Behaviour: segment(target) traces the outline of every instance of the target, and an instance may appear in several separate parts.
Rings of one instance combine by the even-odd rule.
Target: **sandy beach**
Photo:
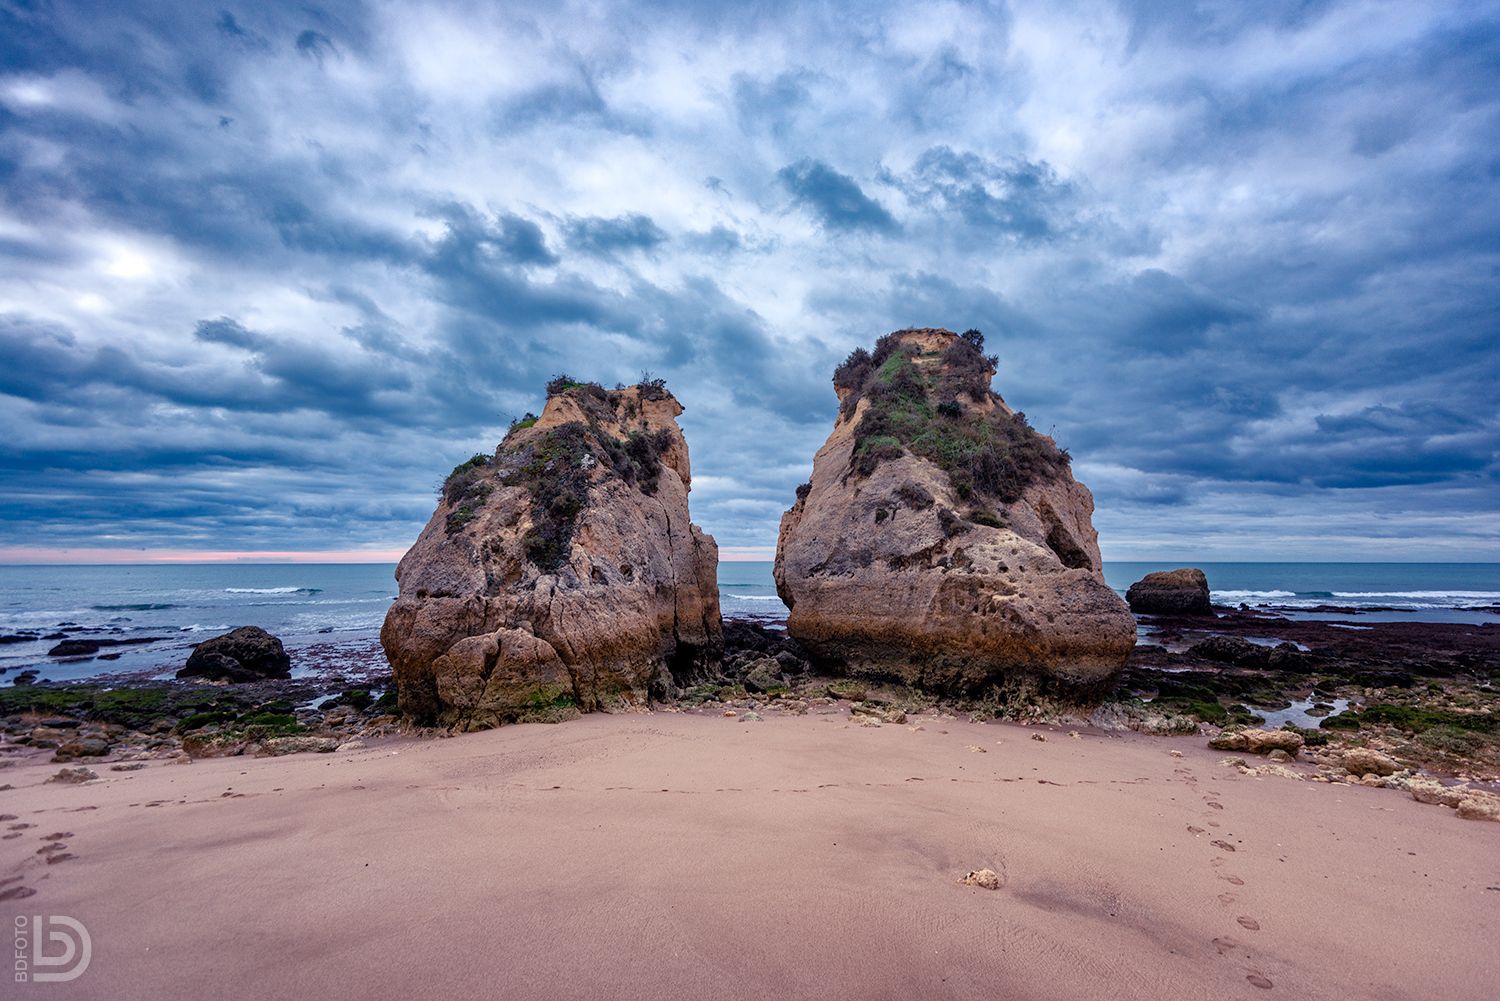
[[[720,716],[660,713],[588,717],[563,726],[522,725],[450,739],[389,738],[358,752],[155,765],[81,785],[45,784],[59,766],[34,757],[6,769],[0,811],[16,815],[0,844],[0,879],[37,891],[0,904],[0,914],[66,914],[85,923],[93,942],[92,964],[74,983],[27,986],[50,997],[103,999],[316,998],[721,998],[1102,997],[1491,998],[1500,969],[1492,946],[1500,929],[1500,831],[1391,791],[1241,775],[1195,737],[1157,738],[915,716],[910,725],[858,726],[836,713],[745,722]],[[987,866],[1001,875],[998,891],[959,885],[967,871]],[[59,832],[70,858],[48,865],[36,850]]]

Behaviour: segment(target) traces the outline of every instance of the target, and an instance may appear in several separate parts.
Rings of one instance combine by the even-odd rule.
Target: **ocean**
[[[159,564],[126,566],[0,566],[0,636],[32,631],[44,638],[0,644],[0,684],[9,684],[21,670],[36,670],[40,680],[73,680],[107,675],[168,676],[183,664],[194,643],[239,625],[258,625],[281,638],[292,655],[295,671],[344,667],[363,673],[381,661],[377,632],[396,590],[393,564]],[[1500,563],[1202,563],[1217,603],[1281,608],[1286,615],[1327,619],[1457,621],[1500,624]],[[774,621],[787,614],[775,591],[770,562],[724,562],[718,570],[722,613],[727,617]],[[46,655],[64,630],[69,637],[152,641],[109,648],[103,657],[62,662]],[[1146,573],[1184,563],[1107,562],[1106,581],[1120,593]],[[1319,605],[1364,609],[1358,616],[1309,610]]]

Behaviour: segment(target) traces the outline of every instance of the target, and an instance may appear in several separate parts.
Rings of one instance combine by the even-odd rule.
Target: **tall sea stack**
[[[1135,622],[1125,603],[1103,580],[1090,491],[1071,476],[1069,455],[1033,429],[990,388],[996,360],[983,354],[981,333],[913,328],[881,337],[872,353],[857,349],[834,374],[841,407],[833,432],[815,457],[812,477],[782,519],[775,566],[776,588],[790,609],[788,629],[825,667],[905,682],[937,691],[974,693],[990,689],[1048,687],[1082,693],[1102,687],[1122,667],[1134,644]]]
[[[385,619],[380,637],[395,675],[401,711],[414,721],[472,731],[516,720],[548,720],[672,695],[674,688],[715,671],[722,651],[714,540],[689,521],[689,452],[676,419],[683,407],[658,381],[612,391],[562,378],[552,380],[543,414],[517,422],[493,456],[477,455],[450,474],[431,520],[396,570],[400,593]]]

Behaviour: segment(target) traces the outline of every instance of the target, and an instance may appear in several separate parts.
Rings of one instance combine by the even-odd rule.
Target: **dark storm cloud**
[[[611,218],[592,217],[570,220],[564,227],[570,247],[583,253],[600,256],[609,256],[623,251],[636,250],[649,250],[663,243],[669,238],[647,215],[633,214]]]
[[[544,381],[560,371],[610,384],[655,372],[679,395],[693,451],[695,516],[727,548],[772,546],[778,517],[833,422],[830,370],[854,347],[904,325],[979,327],[1000,359],[996,389],[1069,449],[1094,494],[1107,555],[1189,552],[1247,557],[1500,555],[1500,423],[1493,404],[1500,373],[1500,29],[1493,3],[1362,7],[1344,2],[1043,4],[915,7],[883,3],[558,8],[539,5],[98,3],[0,6],[0,511],[0,545],[115,544],[274,549],[407,543],[430,512],[433,487],[456,460],[493,447],[510,417],[541,407]]]
[[[864,229],[880,232],[891,232],[897,229],[897,224],[885,207],[865,194],[851,176],[840,173],[821,161],[804,159],[779,169],[777,176],[796,201],[808,209],[829,229],[847,231]]]
[[[928,150],[918,159],[903,185],[912,197],[937,209],[953,212],[968,226],[996,230],[1024,241],[1039,241],[1058,235],[1059,230],[1071,224],[1062,216],[1075,193],[1047,164],[1018,160],[1007,163],[994,163],[972,153],[958,153],[944,145]]]

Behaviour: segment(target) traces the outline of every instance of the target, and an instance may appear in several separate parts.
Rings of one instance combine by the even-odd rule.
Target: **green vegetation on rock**
[[[991,397],[988,384],[994,361],[982,354],[983,335],[972,330],[952,342],[939,359],[923,360],[916,346],[901,342],[898,332],[881,338],[873,355],[859,348],[835,371],[834,384],[847,392],[841,408],[848,417],[863,399],[867,405],[856,429],[851,471],[867,477],[882,462],[908,452],[932,462],[946,473],[955,492],[962,500],[1015,502],[1035,478],[1060,472],[1068,465],[1068,454],[1029,426],[1023,413],[1010,414],[998,406],[986,413],[973,405]],[[999,521],[991,515],[983,524]]]
[[[620,406],[630,404],[626,420],[639,414],[632,401],[598,387],[560,376],[548,385],[549,396],[573,392],[587,420],[563,423],[516,445],[502,445],[502,457],[519,460],[502,478],[503,485],[526,488],[531,497],[531,528],[522,539],[528,559],[544,572],[555,572],[568,560],[578,518],[587,505],[596,469],[605,470],[649,496],[656,492],[664,454],[673,445],[674,435],[668,428],[649,429],[644,422],[621,437],[606,428],[605,421],[621,424]],[[448,531],[457,531],[472,519],[490,487],[483,483],[484,492],[476,495],[476,485],[449,501],[463,501],[448,517]],[[657,400],[669,396],[661,380],[648,380],[637,387],[642,399]],[[511,430],[534,426],[520,421]]]

